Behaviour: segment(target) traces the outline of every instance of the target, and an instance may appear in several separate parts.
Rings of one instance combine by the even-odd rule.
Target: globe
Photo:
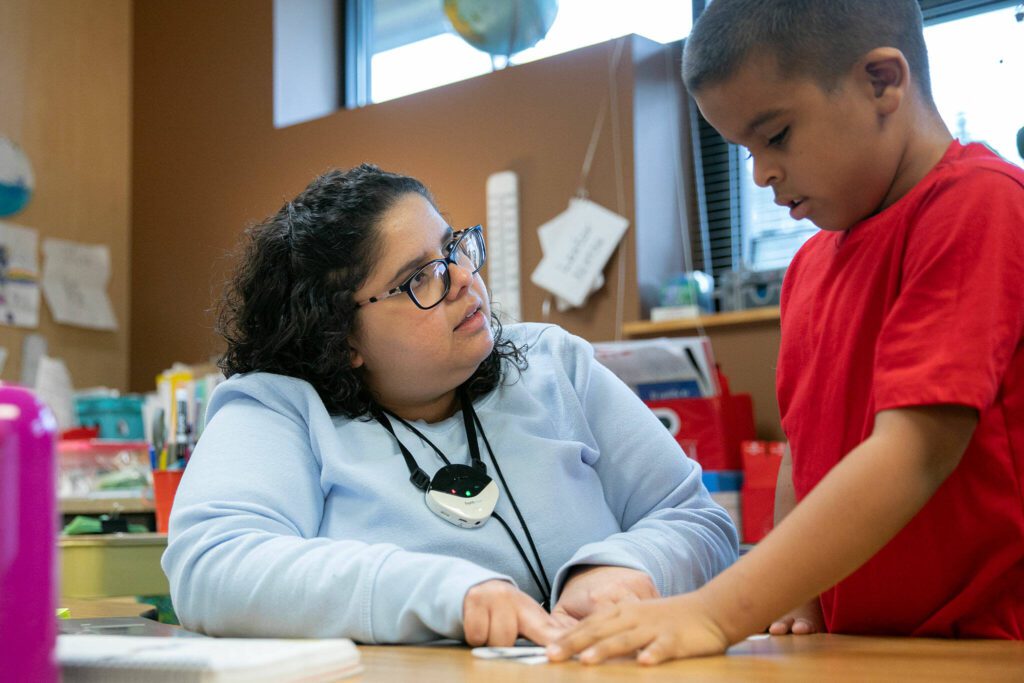
[[[491,55],[508,57],[537,44],[547,33],[554,21],[558,11],[558,0],[507,0],[500,2],[492,0],[444,0],[444,10],[453,30],[472,46]]]

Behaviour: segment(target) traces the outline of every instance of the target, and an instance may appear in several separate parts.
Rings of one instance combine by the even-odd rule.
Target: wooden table
[[[360,646],[365,673],[351,680],[361,683],[412,681],[416,683],[455,683],[463,681],[494,683],[518,683],[524,679],[543,682],[594,681],[784,681],[788,682],[939,681],[1024,681],[1024,643],[1000,641],[962,641],[817,635],[776,637],[749,640],[732,647],[726,656],[678,661],[651,668],[639,667],[626,659],[588,668],[576,662],[533,666],[504,661],[486,661],[473,658],[465,646],[442,646],[430,647]],[[97,600],[63,599],[60,604],[72,608],[72,617],[134,616],[149,607],[126,600]]]

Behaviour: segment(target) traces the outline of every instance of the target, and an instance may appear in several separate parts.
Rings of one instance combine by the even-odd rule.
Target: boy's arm
[[[784,635],[789,633],[804,635],[824,631],[824,622],[821,610],[819,597],[815,596],[806,603],[794,609],[771,624],[768,631],[773,635]],[[797,504],[792,475],[792,459],[788,444],[784,451],[778,474],[774,506],[774,527],[778,526]],[[793,558],[793,562],[799,562],[801,558]]]
[[[773,526],[777,527],[796,505],[795,491],[792,479],[792,461],[788,445],[784,451],[779,467],[774,504],[774,522]]]
[[[640,650],[640,663],[657,663],[670,658],[719,653],[788,610],[812,598],[853,572],[888,542],[914,517],[959,463],[977,422],[975,410],[959,406],[931,406],[880,411],[872,435],[848,454],[756,548],[701,589],[678,597],[617,606],[585,621],[562,637],[548,652],[554,660],[585,650],[580,659],[590,663]]]

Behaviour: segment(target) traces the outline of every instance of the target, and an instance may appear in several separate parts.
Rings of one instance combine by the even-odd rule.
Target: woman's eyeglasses
[[[446,257],[432,260],[418,267],[409,278],[396,287],[382,294],[356,303],[357,308],[404,293],[408,295],[416,306],[424,310],[430,309],[441,303],[450,291],[451,280],[449,270],[449,265],[454,264],[469,271],[473,274],[477,273],[484,264],[486,257],[486,252],[481,224],[455,233],[448,244]]]

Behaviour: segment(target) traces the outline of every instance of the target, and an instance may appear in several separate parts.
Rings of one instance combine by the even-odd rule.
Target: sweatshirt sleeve
[[[293,637],[348,637],[364,643],[412,643],[445,637],[463,639],[462,606],[467,589],[489,579],[512,579],[463,559],[406,551],[394,545],[318,537],[326,495],[321,486],[321,464],[316,453],[316,430],[310,430],[301,409],[285,410],[232,390],[224,384],[210,405],[211,419],[180,483],[170,521],[169,544],[161,562],[170,582],[173,604],[182,624],[188,629],[220,636]]]
[[[581,423],[573,428],[588,435],[598,453],[593,466],[601,480],[607,504],[619,521],[622,531],[605,539],[582,546],[557,573],[554,585],[557,599],[572,567],[583,565],[607,565],[627,567],[648,572],[662,597],[697,589],[737,559],[738,534],[726,511],[712,500],[702,482],[700,465],[689,459],[652,411],[622,382],[594,358],[592,347],[582,340],[569,336],[563,355],[580,404]]]

